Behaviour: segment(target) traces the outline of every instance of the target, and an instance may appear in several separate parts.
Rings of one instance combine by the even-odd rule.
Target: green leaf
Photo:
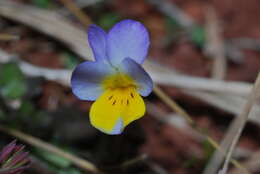
[[[70,168],[68,169],[59,171],[58,174],[80,174],[82,173],[78,170],[74,168]]]
[[[0,120],[5,120],[6,118],[6,117],[5,113],[1,110],[0,111]]]
[[[16,99],[21,97],[24,95],[25,95],[27,88],[26,80],[24,76],[17,65],[13,63],[7,63],[9,64],[5,64],[0,67],[0,93],[5,97],[12,99]]]
[[[119,15],[115,13],[106,13],[105,15],[101,16],[101,17],[98,21],[98,25],[102,28],[104,28],[106,30],[110,29],[115,23],[117,23],[120,19]]]
[[[33,4],[40,8],[49,8],[51,3],[51,0],[32,0]]]
[[[213,154],[215,150],[215,148],[207,141],[203,141],[202,144],[203,149],[204,153],[204,157],[206,161],[210,159],[210,158]]]
[[[76,55],[75,55],[71,53],[65,52],[62,54],[62,58],[65,68],[71,69],[75,68],[76,65],[80,63],[80,62]]]
[[[167,32],[175,33],[173,31],[181,28],[181,27],[178,22],[178,21],[171,17],[167,16],[166,17],[165,22],[167,30],[169,31]]]
[[[35,111],[33,104],[29,101],[23,101],[19,109],[19,113],[22,113],[24,115],[29,115],[27,116],[33,115],[33,114]]]
[[[66,168],[70,166],[71,164],[72,163],[68,160],[62,157],[52,153],[45,151],[44,150],[36,149],[36,153],[40,155],[43,159],[52,164],[58,167],[62,168]]]
[[[205,33],[205,31],[202,27],[196,26],[194,27],[193,27],[190,34],[192,35],[190,36],[192,41],[199,46],[203,46],[205,42],[206,38]]]
[[[197,157],[193,156],[191,157],[187,160],[184,162],[184,167],[187,168],[193,168],[191,167],[196,166],[197,163],[198,165],[199,159]]]

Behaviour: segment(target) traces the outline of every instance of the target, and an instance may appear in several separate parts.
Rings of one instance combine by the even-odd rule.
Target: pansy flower
[[[90,25],[88,32],[88,40],[94,55],[95,61],[86,61],[78,65],[72,73],[71,84],[73,93],[81,100],[95,101],[90,108],[90,121],[93,126],[102,132],[113,135],[114,134],[120,134],[127,125],[133,121],[138,119],[145,114],[145,104],[141,96],[147,96],[152,92],[153,86],[152,80],[145,70],[141,66],[147,55],[149,44],[149,36],[145,27],[139,22],[132,20],[123,20],[115,25],[108,33],[96,25]]]

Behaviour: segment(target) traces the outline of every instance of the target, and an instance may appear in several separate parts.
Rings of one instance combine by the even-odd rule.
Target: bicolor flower
[[[127,125],[133,121],[138,119],[145,114],[145,104],[141,96],[147,96],[152,92],[153,86],[152,80],[145,70],[141,66],[145,59],[146,58],[149,46],[149,36],[145,27],[139,22],[132,20],[123,20],[115,25],[108,33],[96,25],[90,25],[88,32],[88,40],[94,55],[95,61],[86,61],[78,65],[73,72],[71,79],[72,92],[80,99],[84,100],[95,101],[91,107],[90,112],[90,121],[93,126],[103,132],[109,134],[120,134]]]

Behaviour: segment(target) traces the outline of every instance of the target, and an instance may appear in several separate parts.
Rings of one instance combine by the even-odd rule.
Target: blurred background
[[[260,1],[256,0],[245,1],[241,0],[0,0],[0,149],[15,139],[26,146],[26,150],[30,153],[31,166],[23,172],[29,174],[75,174],[92,173],[123,174],[216,174],[223,163],[223,154],[215,150],[214,144],[206,136],[213,138],[225,150],[231,143],[234,132],[238,127],[236,123],[238,116],[242,111],[254,82],[260,69]],[[88,113],[92,102],[81,101],[72,94],[69,83],[72,70],[82,61],[94,59],[87,40],[87,28],[92,22],[107,30],[120,20],[129,18],[140,21],[148,28],[151,39],[149,54],[145,67],[159,87],[145,100],[147,107],[146,115],[128,126],[122,134],[117,136],[109,136],[98,131],[89,124]],[[233,156],[250,173],[260,173],[260,118],[260,104],[256,102]],[[228,173],[237,174],[242,170],[231,164]],[[183,109],[178,111],[176,103]]]

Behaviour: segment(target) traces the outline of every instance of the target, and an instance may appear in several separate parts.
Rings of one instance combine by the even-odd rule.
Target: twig
[[[154,81],[155,81],[160,84],[169,86],[173,86],[183,88],[195,90],[205,90],[215,92],[225,93],[231,95],[245,96],[249,94],[250,89],[252,85],[248,83],[239,82],[235,82],[229,81],[229,82],[210,79],[198,77],[193,77],[179,74],[171,70],[167,70],[166,66],[163,71],[161,71],[158,66],[151,65],[151,61],[147,61],[144,67],[151,75]]]
[[[228,112],[233,114],[236,116],[241,113],[242,109],[246,102],[247,101],[243,98],[239,96],[228,95],[219,93],[215,93],[204,91],[192,90],[182,90],[182,92],[191,96],[193,96],[209,104]],[[259,125],[260,125],[259,114],[260,116],[260,111],[259,104],[256,104],[256,106],[254,106],[252,111],[250,114],[249,120]]]
[[[251,92],[249,96],[248,101],[245,106],[242,112],[239,117],[236,118],[239,119],[237,126],[238,127],[234,127],[234,130],[230,130],[236,133],[235,134],[232,140],[232,142],[228,151],[225,162],[222,169],[220,170],[220,174],[226,174],[228,169],[229,162],[231,158],[231,156],[238,141],[240,137],[246,123],[248,119],[249,114],[251,109],[252,108],[255,101],[256,100],[257,92],[259,92],[260,86],[260,73],[259,73],[256,80],[254,87]]]
[[[92,163],[76,156],[62,150],[50,144],[32,136],[26,134],[20,131],[14,129],[8,128],[4,126],[0,125],[0,130],[5,133],[15,137],[29,144],[55,154],[64,158],[70,161],[75,165],[81,168],[94,173],[97,174],[101,174],[102,172]]]
[[[224,153],[222,149],[220,147],[218,143],[213,139],[207,135],[204,134],[204,133],[197,125],[194,121],[184,109],[183,109],[166,94],[157,86],[155,86],[154,89],[154,91],[162,101],[166,103],[171,109],[175,111],[181,116],[183,116],[186,120],[194,129],[195,130],[203,136],[214,148],[218,150],[222,153]],[[246,168],[243,167],[240,163],[235,160],[231,159],[231,162],[238,168],[239,168],[245,172],[243,173],[249,174],[249,173]]]
[[[146,0],[149,2],[161,11],[165,15],[175,19],[185,30],[189,32],[190,31],[195,27],[199,25],[189,16],[180,8],[172,2],[169,2],[169,0],[160,0],[162,1],[154,0]],[[230,42],[225,40],[224,42],[225,52],[226,56],[227,54],[227,58],[229,58],[237,63],[241,63],[243,60],[243,54],[238,47],[237,47]]]
[[[159,64],[153,61],[147,60],[144,65],[145,68],[149,73],[152,76],[153,80],[160,84],[188,89],[197,90],[203,90],[221,93],[232,94],[240,96],[247,96],[249,93],[253,85],[248,83],[235,81],[224,81],[218,80],[199,77],[194,77],[181,74],[165,66]]]
[[[171,17],[177,20],[179,24],[186,28],[190,30],[194,25],[196,25],[194,21],[185,13],[178,7],[173,3],[172,3],[167,0],[160,0],[162,1],[154,0],[146,0],[155,6],[161,11],[166,14],[166,15]]]
[[[249,49],[257,51],[260,51],[260,41],[259,39],[251,38],[244,37],[240,38],[234,38],[229,40],[233,46],[234,45],[238,47],[238,48],[245,49]]]
[[[154,91],[159,98],[172,109],[179,114],[184,117],[187,122],[188,120],[188,123],[192,126],[194,125],[194,121],[193,120],[188,114],[185,110],[184,110],[173,100],[165,93],[163,91],[159,86],[155,85],[154,87]]]
[[[86,15],[84,13],[72,0],[60,0],[68,10],[70,10],[72,14],[74,14],[85,27],[87,27],[92,23],[90,18]]]
[[[243,165],[246,166],[249,171],[253,173],[257,171],[258,169],[259,171],[260,161],[260,152],[259,150],[253,153],[253,154],[247,161],[243,162]],[[233,169],[228,173],[231,174],[241,174],[241,170],[240,172],[239,170],[235,168]]]
[[[84,0],[74,0],[77,5],[79,8],[83,8],[94,5],[103,1],[105,0],[86,0],[88,1]],[[63,7],[57,10],[56,8],[55,10],[58,14],[62,14],[61,15],[66,17],[67,16],[71,15],[71,12],[67,10],[68,9]]]
[[[196,131],[193,130],[192,127],[190,127],[184,118],[175,113],[165,114],[167,113],[155,104],[151,103],[147,101],[146,103],[147,107],[147,113],[152,116],[160,122],[167,124],[183,132],[187,133],[187,135],[191,137],[196,141],[201,143],[205,141],[205,139],[201,134]],[[253,152],[247,149],[242,148],[238,148],[235,154],[236,157],[243,158],[248,157],[253,154]],[[222,152],[221,155],[223,155]],[[211,172],[214,173],[216,172]]]
[[[223,45],[224,45],[223,40],[221,34],[221,30],[220,23],[215,10],[213,7],[208,5],[205,10],[206,22],[206,26],[205,24],[207,42],[205,45],[204,50],[205,48],[205,53],[212,57],[213,59],[212,77],[220,80],[224,79],[226,72],[227,64],[225,56],[225,51]]]
[[[166,170],[157,164],[153,162],[147,162],[147,165],[154,171],[158,174],[169,174]]]
[[[17,3],[7,0],[0,0],[0,15],[9,19],[14,20],[32,27],[39,31],[59,40],[64,44],[68,45],[70,49],[71,49],[77,54],[84,58],[89,60],[93,60],[93,55],[87,41],[87,37],[86,33],[83,29],[76,27],[69,21],[55,12],[49,10],[36,8],[32,6]]]
[[[16,35],[6,34],[0,34],[0,40],[3,41],[19,40],[20,37]]]
[[[66,70],[60,69],[62,70],[56,70],[35,66],[31,64],[21,60],[15,55],[12,55],[8,54],[2,50],[0,48],[0,63],[16,62],[23,73],[28,76],[33,77],[42,77],[46,79],[60,83],[66,86],[69,86],[70,84],[70,76],[72,72],[71,70]]]
[[[105,0],[86,0],[88,1],[84,0],[75,0],[75,4],[76,3],[78,7],[83,8],[87,6],[89,6],[103,1]]]
[[[127,168],[135,164],[137,164],[141,162],[144,162],[148,157],[148,155],[146,154],[142,154],[140,155],[135,158],[128,160],[121,164],[121,168]]]
[[[227,152],[227,151],[231,144],[232,137],[234,137],[234,133],[233,131],[237,126],[239,119],[236,119],[236,117],[234,122],[233,120],[227,131],[225,134],[225,136],[222,140],[220,146],[223,150],[225,152],[224,154],[219,152],[220,151],[215,151],[207,165],[204,171],[203,170],[203,174],[213,174],[217,173],[217,172],[225,157],[225,155]]]
[[[185,91],[185,93],[187,93],[209,103],[226,109],[223,110],[230,111],[237,116],[242,112],[243,107],[246,103],[245,99],[237,96],[226,96],[222,94],[216,94],[204,92],[196,91]],[[216,173],[222,163],[225,156],[217,151],[212,155],[212,156],[205,169],[202,174],[212,173]],[[227,152],[227,150],[231,143],[232,138],[234,135],[234,127],[237,127],[238,117],[237,118],[233,118],[235,119],[231,124],[225,134],[225,137],[222,139],[221,146],[224,152]],[[259,116],[260,112],[259,105],[255,105],[252,109],[249,116],[249,120],[253,121],[255,123],[260,124]]]
[[[147,113],[155,118],[155,119],[164,124],[170,125],[170,126],[183,132],[184,132],[190,137],[198,142],[200,142],[204,141],[204,137],[199,133],[193,130],[193,129],[187,122],[183,117],[175,113],[167,114],[159,107],[157,105],[147,101],[146,103],[147,107]]]

